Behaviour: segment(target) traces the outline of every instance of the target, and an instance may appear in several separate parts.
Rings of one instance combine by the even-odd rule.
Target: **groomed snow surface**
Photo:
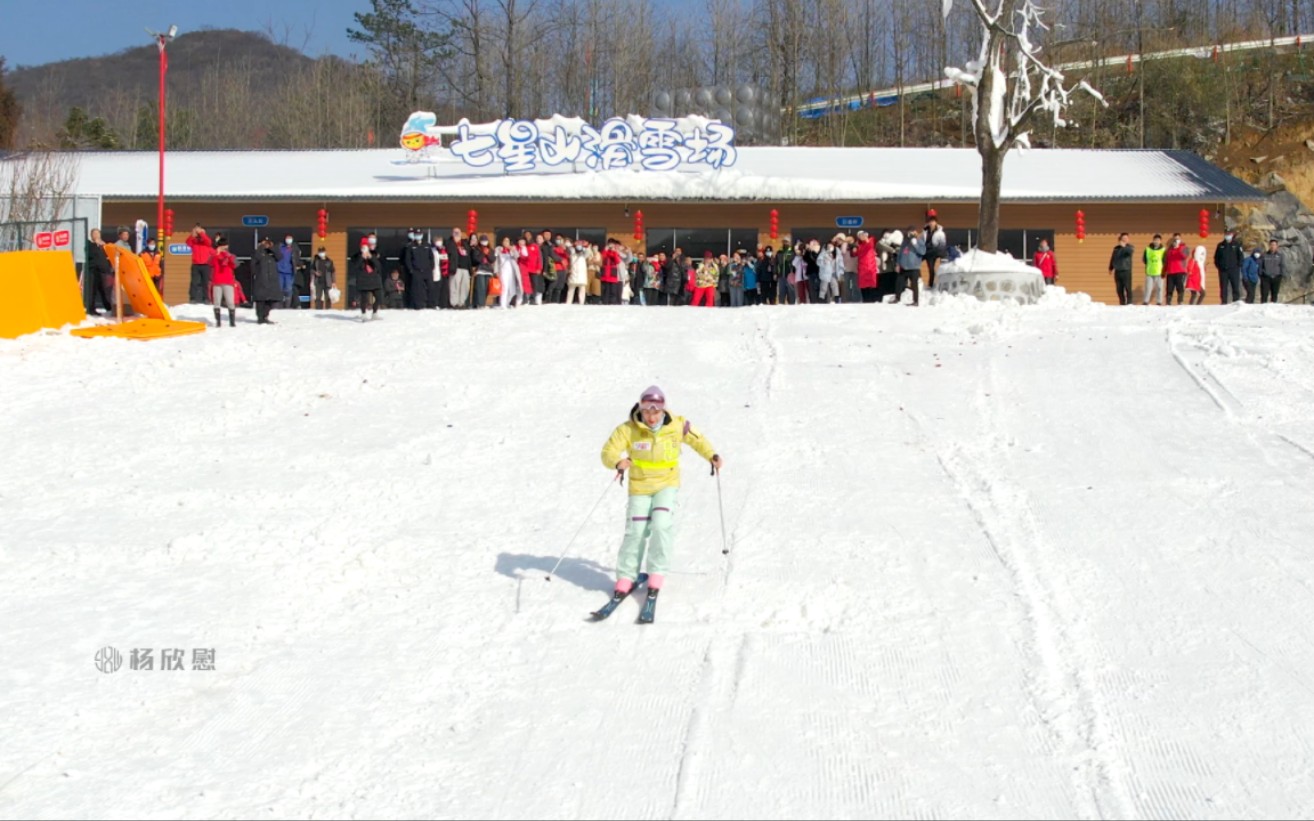
[[[549,307],[471,313],[393,312],[368,325],[337,312],[276,313],[277,327],[257,327],[246,311],[238,328],[149,344],[44,334],[0,343],[5,469],[0,472],[0,817],[858,818],[1308,818],[1314,815],[1314,428],[1314,312],[1292,307],[1113,308],[1052,290],[1035,308],[942,298],[920,308],[843,306],[727,310]],[[597,453],[644,386],[656,382],[727,458],[721,485],[731,554],[722,556],[716,484],[697,455],[686,451],[676,561],[653,626],[636,626],[637,600],[600,625],[584,621],[606,598],[625,505]],[[185,670],[130,670],[131,649],[184,648]],[[575,553],[550,583],[543,576],[583,522]],[[93,659],[106,646],[122,653],[122,668],[102,674]],[[215,648],[215,671],[191,670],[193,648]],[[179,308],[181,318],[207,319],[205,307]]]

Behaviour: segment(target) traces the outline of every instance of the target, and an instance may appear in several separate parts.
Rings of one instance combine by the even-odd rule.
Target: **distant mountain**
[[[6,75],[7,84],[14,89],[27,112],[33,112],[35,107],[54,110],[61,119],[70,107],[77,106],[95,112],[106,99],[134,99],[149,103],[156,99],[158,87],[158,48],[147,44],[106,56],[82,58],[14,69]],[[170,99],[189,100],[200,91],[203,79],[215,69],[227,65],[246,65],[258,76],[270,77],[271,85],[276,85],[291,72],[313,61],[293,48],[274,44],[263,34],[232,29],[190,31],[182,35],[168,46],[169,69],[168,78]]]

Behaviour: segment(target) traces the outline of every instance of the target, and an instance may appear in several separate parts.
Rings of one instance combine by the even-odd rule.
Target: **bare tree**
[[[8,155],[0,167],[0,224],[24,223],[21,235],[28,236],[35,230],[51,230],[67,211],[78,175],[78,156],[76,152],[35,149]]]
[[[980,203],[978,248],[993,254],[998,248],[1000,197],[1005,156],[1013,146],[1029,146],[1029,129],[1041,113],[1049,114],[1060,125],[1065,125],[1062,115],[1075,91],[1082,90],[1101,100],[1100,95],[1084,80],[1067,87],[1063,74],[1040,60],[1032,33],[1044,29],[1043,12],[1032,0],[992,0],[993,10],[986,7],[985,0],[971,0],[971,5],[983,29],[983,45],[978,60],[967,64],[967,71],[946,67],[947,77],[972,87],[975,135],[978,151],[982,158],[982,191]],[[952,9],[953,0],[943,0],[946,17]]]

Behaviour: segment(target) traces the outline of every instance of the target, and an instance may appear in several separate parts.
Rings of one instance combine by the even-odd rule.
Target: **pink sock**
[[[633,586],[633,581],[626,578],[622,578],[617,581],[615,587],[615,592],[622,595],[628,595]]]
[[[664,580],[663,574],[650,574],[647,582],[649,589],[658,590],[662,587]]]

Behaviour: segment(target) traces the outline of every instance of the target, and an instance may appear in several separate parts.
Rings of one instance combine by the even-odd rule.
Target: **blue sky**
[[[207,27],[263,30],[270,23],[280,39],[286,25],[289,45],[300,48],[308,30],[311,39],[304,50],[313,57],[326,53],[348,54],[362,52],[360,46],[349,42],[344,31],[354,23],[352,13],[370,9],[370,0],[224,0],[220,2],[180,2],[173,0],[60,0],[55,3],[26,0],[0,0],[0,56],[5,56],[8,66],[32,65],[78,57],[103,55],[150,42],[145,27],[163,30],[176,23],[182,31],[193,31]]]

